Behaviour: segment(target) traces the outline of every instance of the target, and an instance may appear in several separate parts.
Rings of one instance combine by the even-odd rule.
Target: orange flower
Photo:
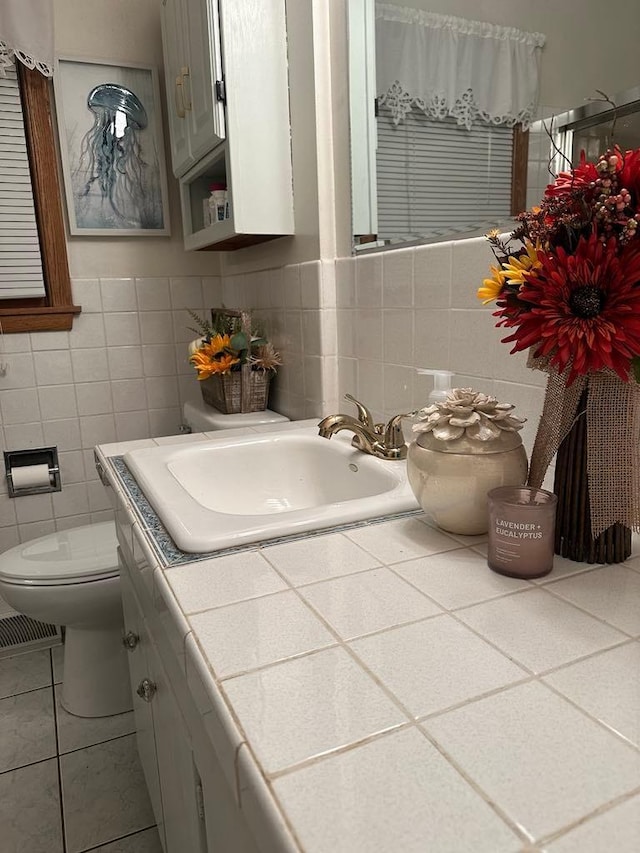
[[[224,352],[224,347],[230,343],[228,336],[223,336],[217,335],[209,344],[205,344],[196,351],[190,358],[190,362],[195,368],[198,374],[198,380],[204,380],[215,374],[224,374],[229,372],[234,365],[239,363],[239,359],[232,355]]]
[[[230,348],[231,344],[231,340],[229,335],[216,334],[216,335],[212,337],[210,344],[207,345],[210,349],[212,353],[217,354],[226,348]]]

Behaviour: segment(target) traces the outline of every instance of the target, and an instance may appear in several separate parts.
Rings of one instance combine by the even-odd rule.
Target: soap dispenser
[[[434,377],[434,388],[428,396],[428,406],[435,403],[442,402],[447,399],[448,393],[451,389],[451,383],[454,373],[447,370],[439,370],[422,368],[418,368],[416,373],[430,375]]]

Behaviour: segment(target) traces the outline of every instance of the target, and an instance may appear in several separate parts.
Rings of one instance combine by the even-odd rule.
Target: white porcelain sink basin
[[[177,545],[186,552],[206,552],[418,508],[406,477],[405,461],[383,461],[350,447],[351,434],[344,432],[328,440],[319,436],[315,427],[278,432],[227,437],[185,445],[168,445],[131,451],[123,457],[135,478]]]

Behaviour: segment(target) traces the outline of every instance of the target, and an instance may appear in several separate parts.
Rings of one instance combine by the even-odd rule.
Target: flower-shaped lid
[[[518,432],[527,420],[512,414],[514,407],[511,403],[499,403],[496,398],[469,388],[456,388],[448,392],[447,399],[420,410],[417,415],[418,421],[413,427],[413,431],[418,434],[418,442],[421,446],[451,452],[495,452],[513,448],[522,444]]]

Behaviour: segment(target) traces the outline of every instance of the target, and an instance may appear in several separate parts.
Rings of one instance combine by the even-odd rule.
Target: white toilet
[[[201,400],[193,402],[185,402],[183,409],[183,417],[185,425],[191,428],[191,432],[210,432],[225,429],[247,427],[288,422],[289,418],[268,409],[256,412],[232,414],[224,414]]]
[[[119,714],[132,708],[127,653],[122,643],[123,621],[115,524],[109,521],[57,532],[16,546],[0,554],[0,596],[17,611],[42,622],[66,626],[62,704],[67,711],[80,717],[98,717]]]

